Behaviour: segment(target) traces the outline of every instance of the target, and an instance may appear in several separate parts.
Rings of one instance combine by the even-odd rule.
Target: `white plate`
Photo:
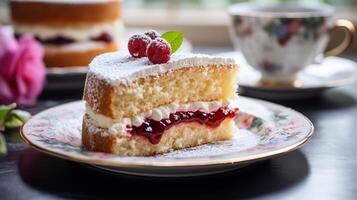
[[[84,111],[84,105],[82,101],[75,102],[66,104],[49,109],[38,114],[31,118],[22,128],[21,135],[25,142],[29,144],[36,149],[49,154],[66,159],[94,165],[113,172],[146,176],[173,177],[202,175],[218,173],[236,169],[253,162],[269,158],[289,152],[299,147],[309,139],[313,132],[313,126],[311,122],[301,114],[291,109],[275,104],[264,101],[242,97],[239,98],[240,110],[235,119],[238,128],[233,140],[203,145],[202,146],[175,151],[160,155],[148,157],[122,157],[104,153],[85,151],[81,146],[81,122]]]

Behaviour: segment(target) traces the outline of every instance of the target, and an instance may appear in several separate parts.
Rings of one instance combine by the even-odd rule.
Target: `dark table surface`
[[[357,85],[338,88],[327,91],[320,97],[311,99],[282,102],[278,102],[302,112],[314,123],[316,130],[311,140],[299,150],[231,172],[223,174],[192,178],[168,179],[158,179],[109,174],[96,171],[84,165],[51,156],[35,151],[25,144],[17,142],[19,136],[7,136],[9,152],[7,156],[0,158],[0,199],[60,199],[64,198],[79,199],[101,199],[105,198],[126,199],[230,199],[245,198],[280,199],[357,199]],[[45,92],[36,106],[25,108],[33,114],[50,107],[81,98],[81,91],[61,91],[53,93]],[[357,61],[357,55],[350,55],[353,59]],[[206,49],[206,53],[212,51]]]

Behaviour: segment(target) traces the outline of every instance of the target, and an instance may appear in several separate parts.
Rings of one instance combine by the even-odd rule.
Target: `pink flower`
[[[245,114],[240,114],[238,117],[238,121],[237,125],[239,129],[240,128],[244,129],[248,128],[252,126],[254,120],[254,116],[253,115]]]
[[[32,36],[26,35],[19,38],[18,41],[8,32],[4,28],[0,27],[0,103],[6,104],[15,102],[21,105],[29,105],[33,104],[40,93],[42,91],[45,79],[45,68],[43,62],[43,50],[41,46]]]

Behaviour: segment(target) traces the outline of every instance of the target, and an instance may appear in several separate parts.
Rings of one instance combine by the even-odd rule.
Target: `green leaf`
[[[6,136],[6,142],[9,143],[22,143],[22,141],[21,137],[19,133],[20,132],[20,128],[8,128],[4,131],[6,132],[3,132],[4,136]]]
[[[160,36],[167,41],[170,44],[171,48],[171,54],[175,53],[180,47],[183,41],[183,34],[182,32],[170,31],[165,33]]]
[[[22,126],[24,123],[21,119],[14,115],[12,115],[6,119],[5,123],[5,127],[8,128],[16,128]]]
[[[4,127],[4,124],[6,119],[11,111],[16,108],[16,104],[14,102],[13,104],[7,105],[0,105],[0,127]]]
[[[6,155],[7,153],[7,149],[4,135],[0,132],[0,156]]]
[[[16,116],[19,119],[23,122],[29,121],[28,120],[31,116],[31,114],[29,112],[21,110],[16,110],[16,109],[12,111],[11,114],[12,115]]]

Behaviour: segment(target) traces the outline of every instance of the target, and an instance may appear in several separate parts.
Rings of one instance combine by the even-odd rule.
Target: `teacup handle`
[[[333,26],[337,28],[341,28],[344,30],[345,36],[343,40],[339,45],[328,51],[324,53],[324,56],[335,56],[341,53],[351,45],[353,40],[353,37],[356,31],[354,26],[352,22],[348,20],[344,19],[338,19],[337,21],[336,19],[335,26]]]

